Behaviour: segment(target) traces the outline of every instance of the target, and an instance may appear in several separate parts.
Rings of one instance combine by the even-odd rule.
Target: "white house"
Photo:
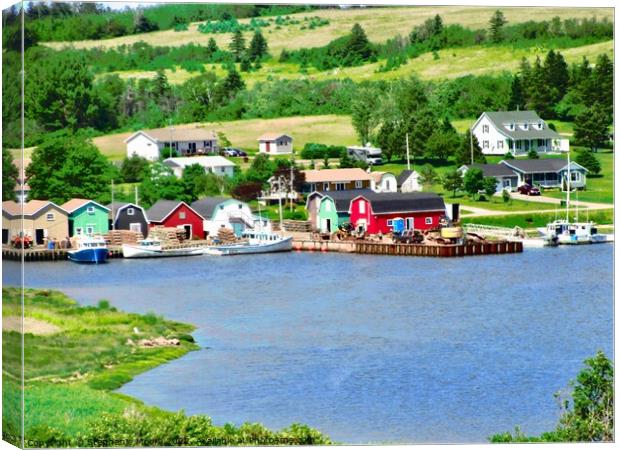
[[[397,180],[394,174],[387,172],[372,172],[369,174],[373,177],[372,188],[375,192],[397,192]]]
[[[422,190],[422,186],[419,180],[419,175],[416,171],[412,170],[403,170],[400,174],[397,179],[397,187],[398,191],[406,193],[409,192],[416,192]]]
[[[484,177],[492,177],[497,180],[496,187],[496,192],[501,192],[502,190],[515,191],[519,185],[519,177],[515,171],[508,166],[503,164],[478,164],[476,163],[472,165],[464,165],[457,169],[463,178],[466,172],[471,168],[477,168],[481,170]]]
[[[140,130],[131,135],[125,140],[128,158],[135,154],[149,160],[154,161],[159,159],[162,151],[167,147],[172,149],[178,155],[183,155],[187,156],[204,154],[217,153],[218,149],[217,142],[217,137],[214,132],[201,127],[191,128],[182,128],[176,129],[172,127],[149,130]]]
[[[474,124],[472,130],[477,139],[484,154],[493,155],[503,155],[510,151],[513,155],[525,155],[532,149],[540,153],[569,152],[569,141],[561,136],[555,131],[549,128],[545,121],[538,116],[535,111],[508,111],[506,112],[484,112]]]
[[[527,184],[540,186],[546,188],[555,188],[564,189],[569,171],[569,167],[567,161],[562,158],[542,158],[540,159],[523,159],[503,160],[497,165],[504,165],[513,171],[518,177],[517,185]],[[584,167],[573,161],[570,162],[570,172],[571,176],[570,187],[581,189],[586,187],[588,170]]]
[[[290,136],[285,134],[271,133],[267,133],[258,138],[259,146],[259,152],[269,154],[289,154],[293,152],[293,143],[292,145],[293,138]]]
[[[240,237],[245,229],[260,231],[271,231],[271,222],[266,218],[255,215],[251,210],[248,204],[235,199],[220,197],[208,197],[192,203],[191,207],[204,217],[203,226],[205,232],[210,236],[217,236],[219,228],[225,228],[233,230],[236,235]]]
[[[206,173],[212,173],[221,176],[233,176],[235,164],[223,157],[219,156],[196,156],[192,157],[182,157],[168,158],[163,161],[164,164],[171,168],[173,172],[177,177],[181,177],[185,168],[191,165],[197,164],[203,167]]]

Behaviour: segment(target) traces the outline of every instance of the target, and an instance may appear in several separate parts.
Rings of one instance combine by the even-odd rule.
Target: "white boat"
[[[224,256],[231,255],[252,254],[278,252],[292,251],[292,237],[284,237],[275,233],[260,231],[247,231],[242,234],[242,238],[247,239],[243,242],[238,244],[213,246],[205,248],[204,253],[210,255]]]
[[[146,239],[140,240],[135,244],[122,244],[122,250],[124,258],[139,258],[162,257],[194,256],[203,254],[203,248],[195,247],[168,249],[163,249],[160,241],[155,239]]]

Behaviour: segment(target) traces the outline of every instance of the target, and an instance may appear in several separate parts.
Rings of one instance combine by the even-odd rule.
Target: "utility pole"
[[[278,176],[278,193],[279,213],[279,217],[280,229],[282,232],[283,226],[283,221],[282,200],[282,186],[283,180],[282,176]]]
[[[293,201],[292,197],[293,191],[293,183],[294,177],[293,164],[291,163],[290,169],[290,173],[289,178],[290,176],[289,183],[289,195],[290,211],[292,214],[293,208]]]
[[[406,151],[407,165],[407,169],[410,170],[411,170],[410,161],[410,153],[409,144],[408,133],[406,133]]]
[[[138,207],[138,187],[136,184],[135,189],[135,193],[134,191],[135,197],[135,203]]]
[[[474,159],[473,140],[473,130],[474,129],[470,128],[470,143],[471,161],[472,166],[474,163]]]
[[[170,131],[170,138],[169,153],[169,157],[172,158],[172,152],[173,134],[174,128],[172,124],[172,120],[170,117],[169,121]]]

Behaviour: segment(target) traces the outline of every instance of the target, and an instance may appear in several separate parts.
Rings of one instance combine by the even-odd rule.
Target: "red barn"
[[[193,238],[204,239],[203,217],[188,205],[184,202],[169,200],[159,200],[147,211],[147,215],[149,222],[149,227],[160,226],[182,228],[185,230],[187,239]]]
[[[370,234],[389,233],[395,231],[401,231],[410,229],[425,230],[437,227],[441,218],[446,215],[445,205],[442,197],[434,193],[415,192],[407,193],[375,193],[360,195],[352,200],[349,211],[351,224],[357,229],[362,229]]]

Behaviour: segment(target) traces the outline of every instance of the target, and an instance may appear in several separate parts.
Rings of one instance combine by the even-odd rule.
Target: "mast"
[[[111,196],[112,216],[112,230],[115,230],[115,225],[114,221],[115,221],[114,202],[114,179],[111,179]]]
[[[138,187],[136,184],[134,192],[135,198],[135,204],[138,205]]]

